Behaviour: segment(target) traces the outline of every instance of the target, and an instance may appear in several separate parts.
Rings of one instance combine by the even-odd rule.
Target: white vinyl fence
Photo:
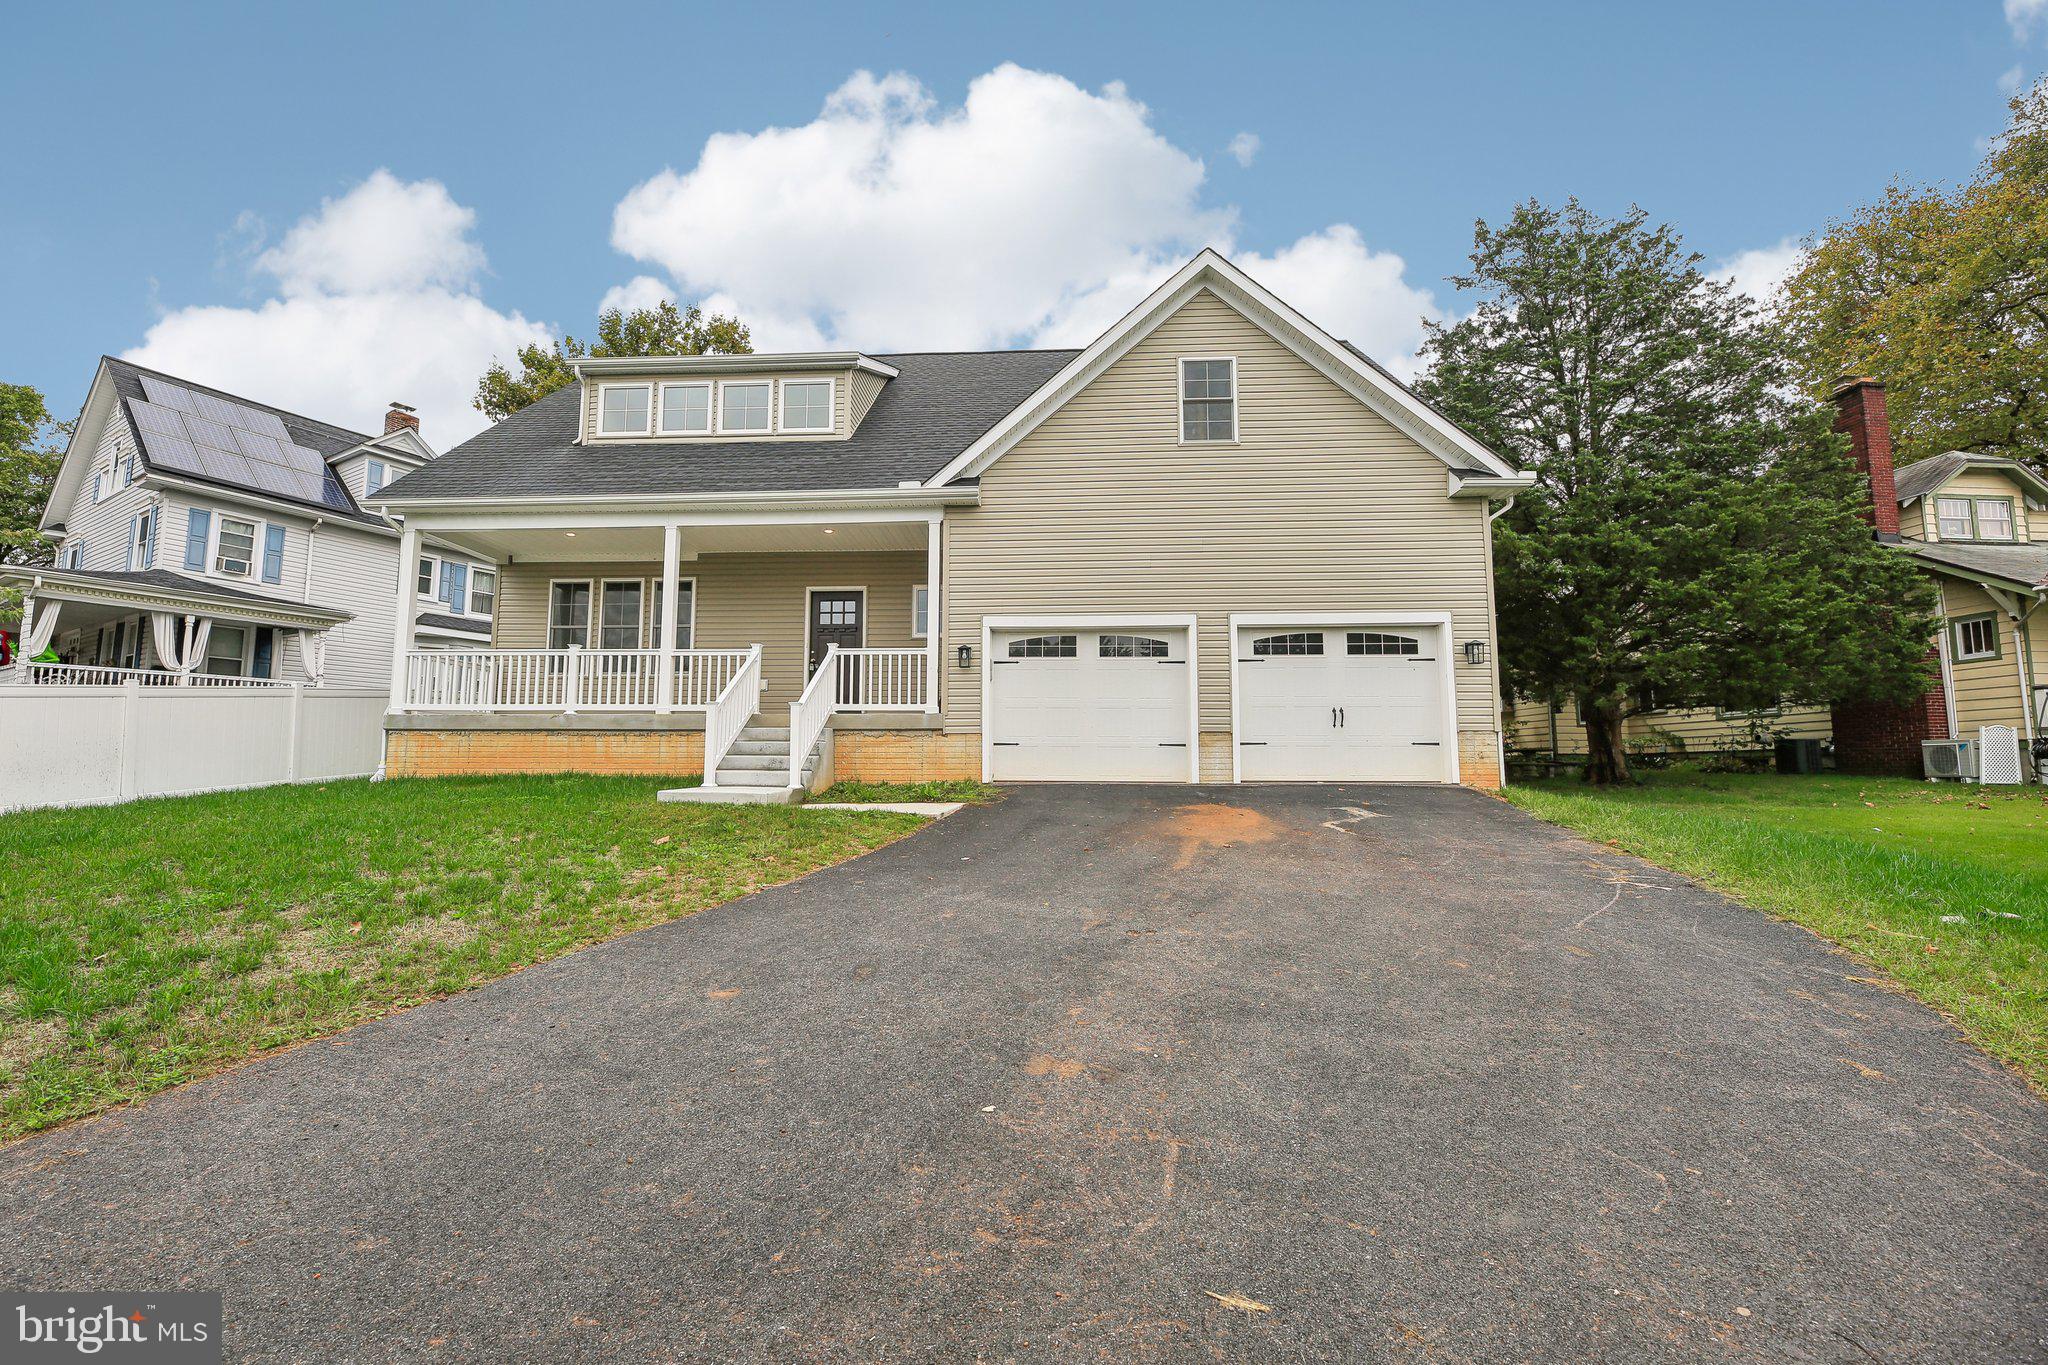
[[[259,688],[144,687],[132,679],[118,686],[0,686],[0,809],[106,804],[147,797],[372,775],[381,763],[386,690],[318,688],[296,685]]]

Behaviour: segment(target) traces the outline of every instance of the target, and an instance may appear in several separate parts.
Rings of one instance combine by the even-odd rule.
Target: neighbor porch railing
[[[416,650],[407,654],[404,706],[410,711],[636,711],[701,710],[714,706],[750,658],[759,654],[754,650],[602,650],[568,649]],[[663,686],[663,659],[669,660],[667,686]]]
[[[831,645],[790,712],[790,788],[801,787],[804,764],[835,713],[858,711],[928,711],[931,694],[929,655],[924,649],[845,649]]]
[[[11,683],[46,686],[119,686],[133,680],[146,687],[186,686],[208,688],[281,688],[291,684],[273,679],[217,675],[195,672],[183,675],[165,670],[37,662],[12,666],[0,677]]]
[[[706,714],[704,742],[703,787],[715,790],[718,768],[736,740],[759,708],[762,687],[761,670],[761,646],[757,644],[750,649],[729,683],[718,695]]]

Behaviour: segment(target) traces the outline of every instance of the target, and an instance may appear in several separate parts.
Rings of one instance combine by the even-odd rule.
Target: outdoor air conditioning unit
[[[1922,743],[1924,776],[1929,780],[1976,781],[1978,776],[1976,748],[1972,741],[1965,739],[1950,740],[1927,740]]]

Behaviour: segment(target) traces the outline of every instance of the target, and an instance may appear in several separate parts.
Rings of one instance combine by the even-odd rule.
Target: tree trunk
[[[1588,783],[1603,786],[1632,782],[1623,741],[1623,715],[1612,701],[1582,702],[1581,710],[1587,735],[1588,759],[1583,778]]]

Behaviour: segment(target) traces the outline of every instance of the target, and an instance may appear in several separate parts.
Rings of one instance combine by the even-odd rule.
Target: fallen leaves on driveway
[[[1235,1292],[1224,1294],[1204,1289],[1203,1293],[1228,1309],[1243,1311],[1248,1315],[1268,1313],[1273,1311],[1270,1306],[1251,1299]]]

